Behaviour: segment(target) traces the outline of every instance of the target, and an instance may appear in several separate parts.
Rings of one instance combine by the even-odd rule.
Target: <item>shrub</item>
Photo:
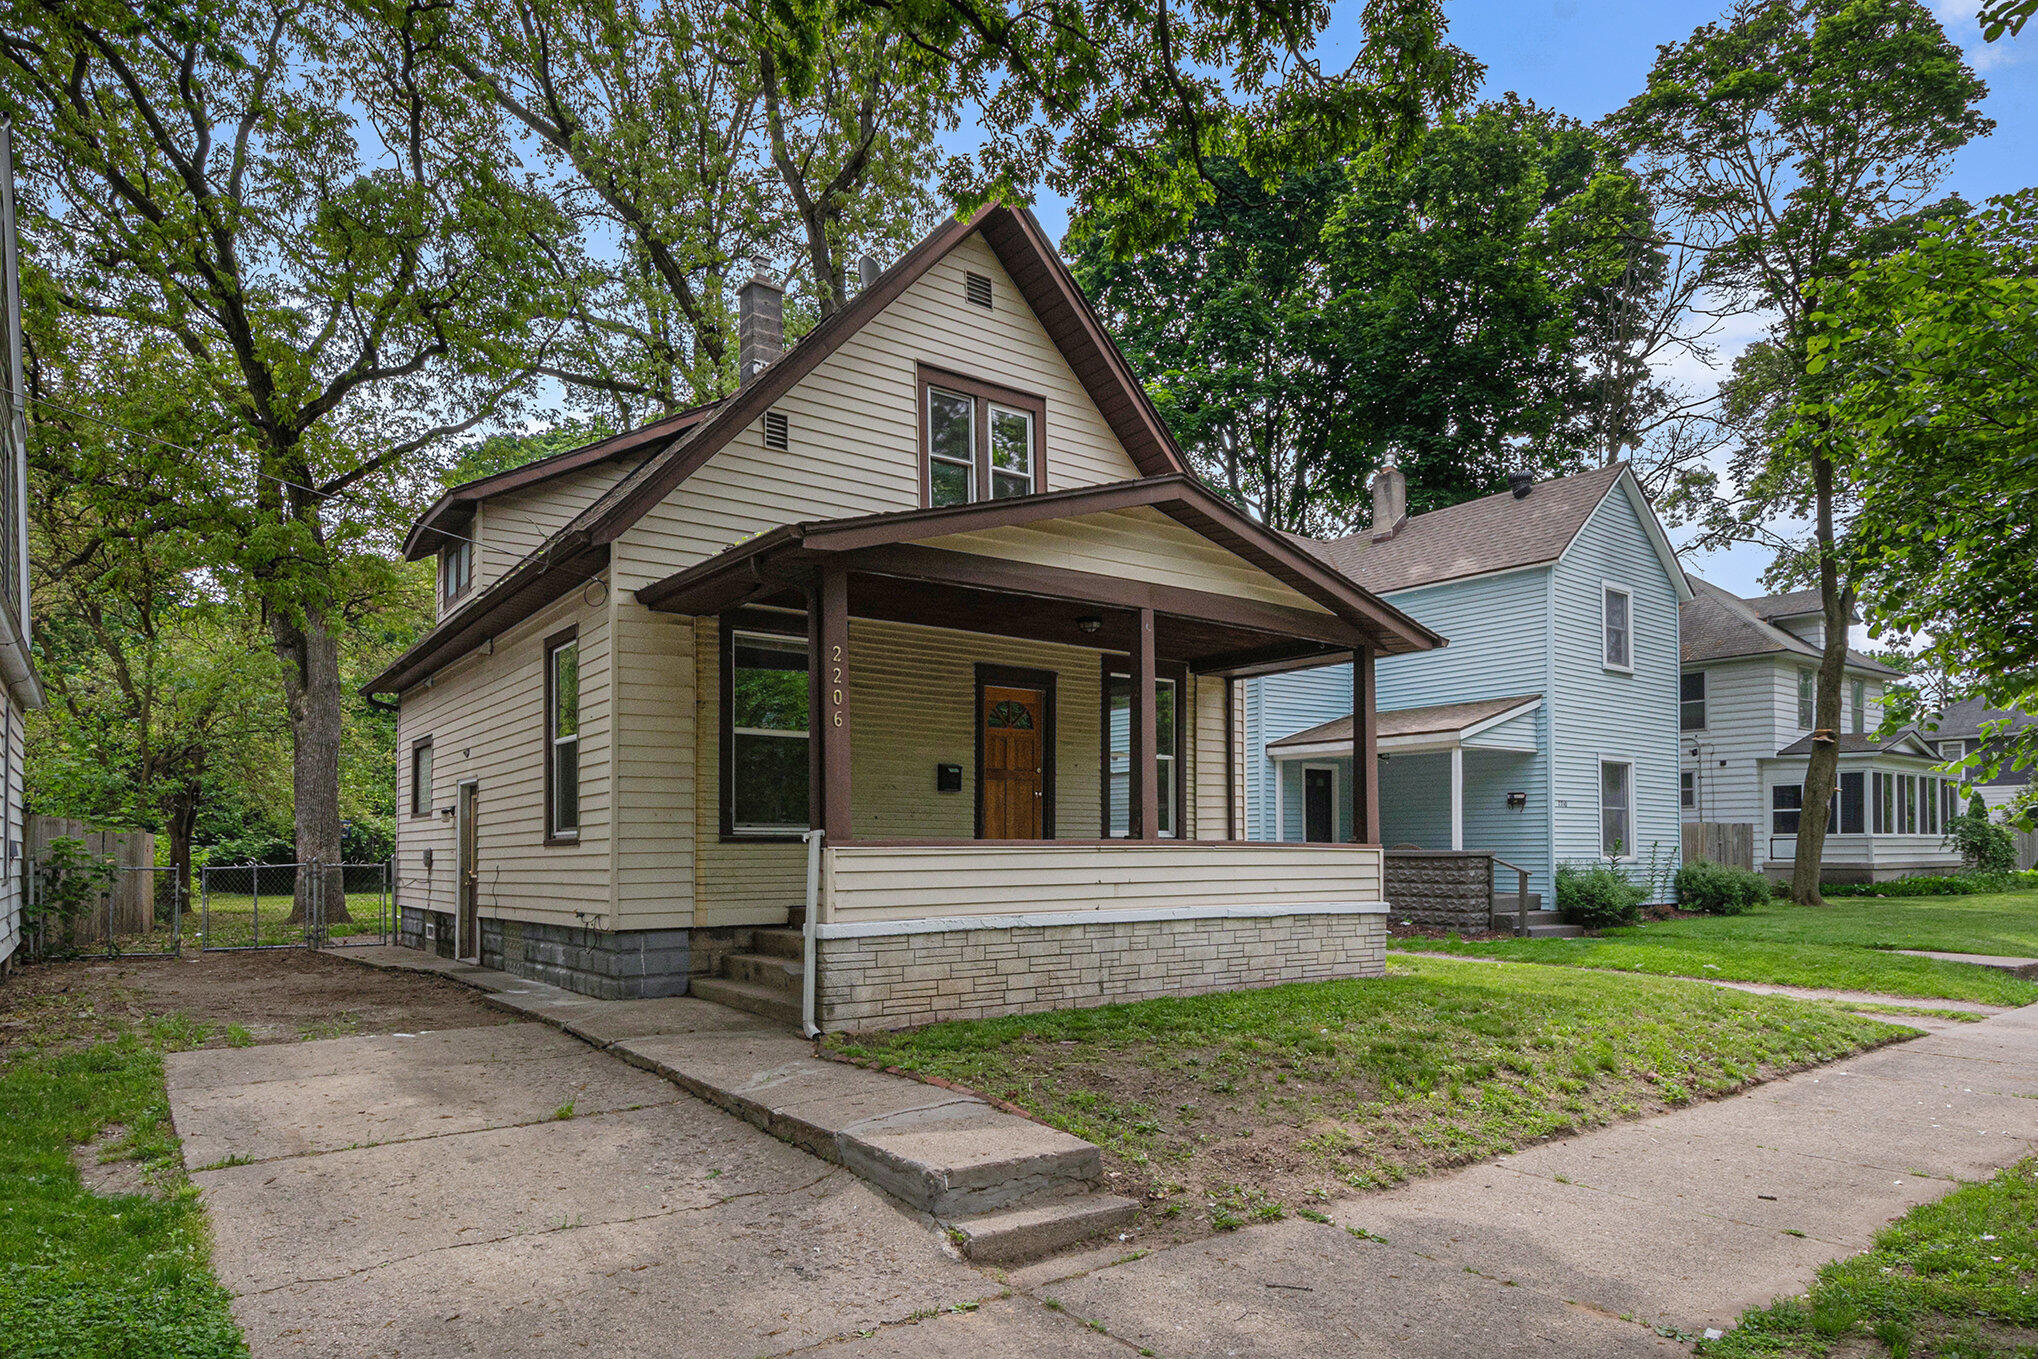
[[[1754,871],[1706,861],[1693,861],[1683,865],[1676,875],[1675,884],[1680,904],[1684,909],[1719,915],[1736,915],[1744,913],[1771,899],[1771,884],[1765,875]]]
[[[1952,875],[1921,875],[1884,882],[1861,884],[1821,884],[1821,894],[1830,897],[1888,897],[1892,898],[1995,893],[2038,886],[2038,872],[1967,873]]]
[[[1562,864],[1556,871],[1556,895],[1558,911],[1567,921],[1589,928],[1603,928],[1633,923],[1648,892],[1648,888],[1636,884],[1614,869],[1604,866],[1582,867]]]
[[[1989,820],[1984,807],[1978,815],[1972,808],[1968,814],[1954,818],[1948,823],[1944,844],[1961,852],[1966,868],[1979,873],[2004,873],[2014,869],[2016,857],[2014,841],[2007,827]]]

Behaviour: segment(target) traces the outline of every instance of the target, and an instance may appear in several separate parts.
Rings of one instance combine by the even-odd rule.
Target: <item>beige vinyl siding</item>
[[[1225,701],[1227,686],[1222,678],[1210,676],[1192,677],[1193,713],[1189,734],[1190,775],[1188,785],[1191,805],[1189,822],[1193,837],[1200,840],[1222,840],[1226,838],[1226,782],[1231,768],[1225,759]]]
[[[454,819],[446,816],[410,817],[410,751],[418,736],[433,738],[433,808],[452,806],[460,783],[471,778],[478,783],[476,823],[480,915],[605,927],[612,908],[609,820],[611,776],[609,634],[606,605],[588,605],[578,591],[495,641],[491,654],[479,651],[403,696],[400,720],[397,849],[400,904],[451,913],[455,907]],[[578,627],[580,694],[580,833],[577,845],[549,846],[544,843],[544,639],[571,624]],[[436,860],[428,873],[421,860],[423,849],[432,848]]]
[[[1164,845],[1155,847],[1083,846],[1006,846],[976,844],[951,847],[839,847],[825,851],[823,919],[826,923],[1037,913],[1212,907],[1233,909],[1312,905],[1360,905],[1381,900],[1379,847],[1283,844]]]
[[[783,923],[790,908],[804,903],[806,883],[806,848],[798,842],[724,840],[721,835],[720,662],[720,624],[717,618],[694,619],[694,683],[699,780],[695,819],[694,927],[708,927]]]
[[[1249,599],[1319,613],[1330,611],[1244,559],[1154,509],[1138,508],[932,538],[923,545]]]
[[[0,704],[5,704],[5,781],[0,786],[0,854],[0,964],[12,956],[23,943],[26,859],[15,854],[15,846],[26,841],[25,827],[21,820],[25,749],[25,713],[9,694],[0,694]]]
[[[921,502],[917,365],[921,362],[1041,396],[1046,403],[1046,490],[1100,484],[1141,475],[982,237],[972,234],[797,384],[775,408],[788,417],[790,449],[765,449],[759,423],[739,434],[662,503],[624,533],[615,545],[614,572],[619,590],[635,589],[783,523],[838,518],[917,507]],[[972,270],[993,279],[994,307],[988,313],[964,300],[964,274]]]
[[[526,489],[489,498],[478,506],[471,535],[476,541],[472,588],[483,588],[510,570],[612,486],[629,465],[626,461],[614,461],[562,475]]]
[[[615,844],[617,929],[682,928],[693,924],[695,819],[697,814],[697,633],[693,620],[650,611],[631,599],[616,599],[613,614],[617,719],[616,759],[617,825]]]

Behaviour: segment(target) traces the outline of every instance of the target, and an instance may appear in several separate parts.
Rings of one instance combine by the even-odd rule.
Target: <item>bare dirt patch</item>
[[[299,1041],[362,1034],[453,1029],[514,1022],[462,986],[436,977],[382,972],[310,950],[287,949],[270,952],[195,954],[176,959],[75,961],[26,967],[0,986],[0,1055],[21,1047],[69,1047],[109,1038],[140,1025],[172,1023],[187,1027],[192,1045],[217,1046]]]
[[[122,1124],[113,1124],[103,1129],[94,1139],[71,1148],[71,1160],[86,1191],[102,1196],[147,1194],[161,1198],[163,1188],[152,1180],[145,1165],[127,1154],[128,1129]]]

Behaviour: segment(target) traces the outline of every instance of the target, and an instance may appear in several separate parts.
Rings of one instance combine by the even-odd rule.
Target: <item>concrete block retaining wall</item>
[[[611,932],[534,922],[482,918],[480,965],[606,1000],[686,995],[690,973],[691,931],[680,929]]]
[[[1384,975],[1385,913],[1376,909],[1365,913],[1183,919],[939,931],[820,939],[817,1008],[823,1029],[842,1031],[908,1027],[941,1020],[1055,1010],[1294,982]]]
[[[1384,892],[1390,907],[1390,919],[1438,928],[1483,933],[1491,929],[1493,868],[1490,855],[1474,852],[1389,850],[1384,855]]]

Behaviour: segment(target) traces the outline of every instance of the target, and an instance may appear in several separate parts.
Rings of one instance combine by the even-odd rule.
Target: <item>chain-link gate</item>
[[[59,864],[32,862],[26,883],[28,934],[25,943],[28,957],[39,959],[89,957],[162,958],[178,954],[189,904],[186,880],[171,866],[118,866],[106,861],[82,861]]]
[[[199,915],[200,948],[212,951],[387,943],[393,931],[390,867],[388,863],[324,864],[313,862],[277,864],[209,865],[202,870]]]

